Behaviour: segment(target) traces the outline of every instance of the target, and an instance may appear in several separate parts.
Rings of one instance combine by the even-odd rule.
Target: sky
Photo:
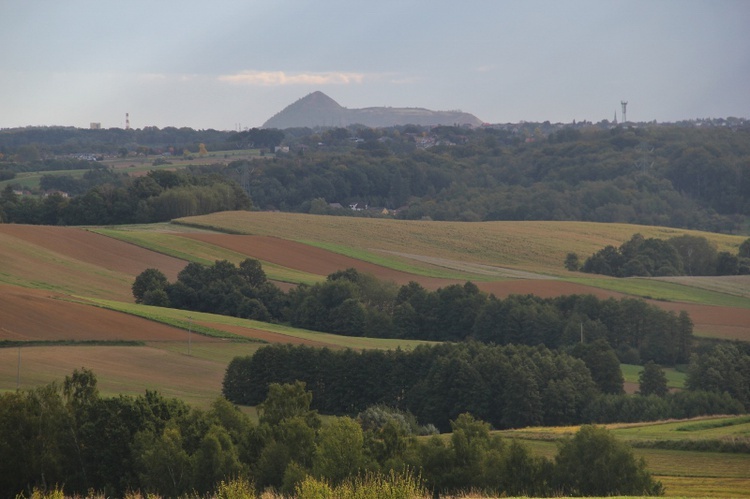
[[[750,0],[377,0],[235,0],[0,0],[0,128],[31,126],[87,126],[98,121],[103,128],[124,127],[127,112],[132,128],[177,126],[201,129],[233,130],[258,127],[289,104],[319,89],[346,108],[382,106],[468,111],[487,123],[621,120],[621,101],[627,101],[627,120],[668,122],[702,118],[750,117]]]

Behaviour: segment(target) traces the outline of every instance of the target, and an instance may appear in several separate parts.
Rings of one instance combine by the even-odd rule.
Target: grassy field
[[[684,234],[703,235],[716,244],[719,250],[736,253],[744,237],[659,227],[581,222],[484,222],[477,223],[408,221],[258,212],[225,212],[177,220],[182,222],[236,233],[270,235],[300,241],[313,241],[371,252],[384,251],[408,252],[464,261],[520,268],[530,267],[534,272],[564,275],[563,261],[568,252],[575,252],[584,258],[609,244],[620,245],[636,233],[649,237],[668,238]]]
[[[664,371],[667,378],[667,386],[671,389],[684,389],[687,373],[679,371],[674,368],[663,368]],[[639,373],[643,370],[643,366],[628,364],[621,364],[621,368],[625,381],[629,383],[633,383],[637,385],[639,381]]]
[[[667,497],[750,497],[750,454],[706,452],[637,447],[638,444],[656,441],[715,440],[730,439],[750,439],[750,416],[736,417],[706,418],[692,420],[607,426],[619,438],[632,444],[636,455],[645,459],[649,469],[665,486]],[[579,427],[562,427],[558,428],[530,428],[497,432],[503,436],[517,439],[530,447],[535,454],[551,458],[556,454],[559,440],[572,435]]]
[[[619,246],[637,232],[647,237],[667,238],[685,234],[705,236],[720,250],[735,253],[745,237],[659,227],[581,222],[483,222],[475,223],[408,221],[258,212],[227,212],[176,220],[177,223],[240,234],[269,235],[301,242],[390,268],[427,276],[478,280],[512,278],[513,274],[503,274],[503,270],[531,272],[538,277],[549,277],[637,296],[656,299],[750,308],[750,297],[744,295],[744,280],[728,279],[729,284],[722,284],[722,278],[705,279],[685,278],[672,282],[659,279],[615,279],[565,271],[563,262],[568,252],[576,252],[583,259],[609,244]],[[494,275],[467,268],[468,263],[496,269]],[[430,256],[427,260],[419,256]]]

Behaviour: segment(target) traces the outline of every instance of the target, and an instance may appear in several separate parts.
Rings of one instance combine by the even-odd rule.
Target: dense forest
[[[168,399],[151,390],[140,396],[101,397],[94,373],[83,368],[66,377],[62,384],[54,383],[31,390],[0,394],[0,452],[5,458],[0,469],[0,494],[4,497],[41,497],[33,492],[54,489],[71,497],[91,497],[94,493],[109,497],[129,497],[138,490],[150,497],[205,497],[233,479],[243,481],[243,495],[226,490],[220,497],[250,497],[254,491],[274,490],[304,498],[333,497],[329,495],[299,493],[301,485],[312,478],[335,486],[365,473],[382,475],[413,474],[431,495],[479,490],[493,496],[510,495],[558,496],[561,492],[574,495],[654,495],[663,493],[662,485],[651,477],[643,461],[635,458],[631,449],[602,428],[586,426],[561,445],[554,460],[534,456],[525,446],[490,434],[490,424],[463,413],[450,422],[452,434],[449,440],[436,436],[418,439],[419,434],[430,434],[430,428],[420,428],[406,412],[373,405],[354,417],[329,418],[325,423],[312,407],[313,397],[302,382],[270,385],[259,405],[257,423],[223,398],[217,398],[208,410],[193,409],[177,399]]]
[[[174,172],[166,170],[154,170],[143,176],[134,178],[105,169],[91,169],[79,180],[68,177],[42,177],[42,185],[54,185],[55,193],[42,197],[18,195],[9,184],[0,193],[0,222],[51,225],[102,225],[161,222],[180,217],[211,213],[219,211],[252,209],[252,202],[240,186],[223,176],[206,174],[192,174],[188,171]],[[58,191],[62,187],[68,188],[68,192],[81,192],[79,196],[69,197],[64,196]]]
[[[744,231],[750,210],[750,128],[745,124],[734,126],[693,126],[646,124],[626,126],[580,124],[564,126],[526,124],[477,128],[408,126],[380,129],[357,127],[327,129],[249,130],[241,133],[174,129],[119,130],[21,129],[0,131],[0,178],[10,180],[19,171],[45,171],[44,161],[58,160],[63,153],[149,154],[164,151],[197,151],[201,142],[214,151],[256,146],[271,154],[277,145],[283,146],[278,153],[211,169],[241,184],[257,209],[381,217],[384,209],[397,218],[447,220],[575,220],[634,223],[730,232]],[[351,204],[379,210],[350,211]]]
[[[218,261],[210,266],[190,262],[171,284],[158,269],[148,269],[135,278],[132,288],[137,303],[228,315],[264,321],[285,322],[297,327],[343,335],[440,341],[458,341],[471,340],[502,345],[544,345],[550,348],[571,347],[583,341],[590,342],[601,340],[624,362],[637,364],[651,360],[662,365],[686,364],[689,359],[693,338],[693,325],[687,313],[673,314],[638,299],[599,299],[591,295],[573,295],[546,299],[531,295],[513,295],[503,299],[482,292],[471,282],[430,291],[414,281],[400,287],[351,268],[330,274],[325,282],[313,285],[301,285],[285,293],[268,280],[257,260],[247,259],[237,266],[227,261]]]
[[[441,431],[450,431],[450,422],[466,411],[496,428],[514,428],[532,426],[560,426],[587,423],[632,422],[694,417],[699,415],[743,413],[750,399],[743,383],[750,382],[747,374],[741,374],[750,361],[750,355],[735,347],[723,346],[696,358],[690,368],[690,390],[674,393],[625,395],[619,361],[601,340],[572,350],[570,354],[539,347],[483,345],[476,343],[445,344],[437,346],[420,346],[411,351],[336,351],[299,346],[280,345],[264,347],[252,356],[235,358],[228,366],[223,385],[223,396],[238,404],[257,405],[265,398],[270,384],[303,381],[313,394],[313,407],[326,414],[355,415],[373,405],[392,407],[414,414],[421,423],[434,425]],[[734,361],[706,380],[701,377],[723,359]]]

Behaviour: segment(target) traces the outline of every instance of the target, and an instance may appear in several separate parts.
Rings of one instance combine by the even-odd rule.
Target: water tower
[[[626,114],[626,110],[628,102],[626,101],[621,101],[622,111],[622,122],[624,125],[627,121]]]

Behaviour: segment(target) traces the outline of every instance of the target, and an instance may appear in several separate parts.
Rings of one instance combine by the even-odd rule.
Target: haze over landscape
[[[291,102],[319,89],[348,109],[384,106],[466,111],[487,122],[611,120],[626,99],[630,121],[680,121],[688,118],[749,117],[750,97],[745,85],[750,79],[750,4],[743,1],[517,2],[382,2],[353,5],[349,2],[215,2],[181,1],[109,3],[79,0],[62,3],[7,0],[0,7],[0,43],[13,49],[0,52],[0,95],[4,95],[0,128],[47,125],[123,127],[127,111],[133,128],[174,126],[225,130],[259,126]]]

